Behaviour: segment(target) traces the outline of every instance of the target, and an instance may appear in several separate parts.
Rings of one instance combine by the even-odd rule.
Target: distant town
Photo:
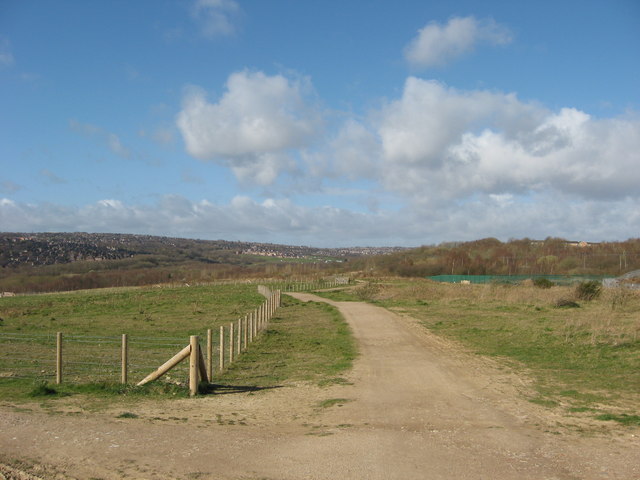
[[[4,268],[26,265],[35,266],[61,264],[80,261],[100,261],[124,259],[143,254],[181,254],[186,257],[203,259],[214,258],[221,252],[231,253],[235,255],[251,255],[285,259],[315,259],[321,261],[343,261],[348,258],[397,252],[407,249],[403,247],[373,247],[319,248],[304,246],[294,246],[265,243],[239,242],[220,240],[213,241],[144,235],[100,233],[84,233],[0,233],[0,266]]]

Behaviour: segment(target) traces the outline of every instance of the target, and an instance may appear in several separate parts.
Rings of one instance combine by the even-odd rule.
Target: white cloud
[[[417,68],[427,68],[442,65],[472,50],[477,44],[484,43],[492,45],[500,45],[510,43],[511,35],[508,29],[491,19],[479,20],[472,16],[466,17],[454,17],[444,26],[432,21],[421,29],[416,36],[405,49],[405,58],[410,65]]]
[[[200,24],[202,34],[206,37],[227,36],[232,35],[236,33],[236,27],[234,21],[240,12],[240,8],[237,2],[233,0],[196,0],[192,8],[192,15]]]
[[[417,245],[452,240],[470,240],[491,236],[503,239],[528,237],[545,238],[550,235],[568,238],[579,238],[591,241],[626,239],[640,229],[640,214],[636,200],[630,198],[608,201],[574,201],[570,195],[544,193],[528,198],[505,195],[477,195],[461,204],[448,203],[437,209],[404,209],[396,211],[382,209],[374,213],[359,213],[331,206],[309,207],[298,205],[287,199],[269,199],[259,202],[244,196],[235,197],[227,204],[214,204],[208,201],[193,202],[176,195],[168,195],[151,205],[128,205],[116,199],[108,199],[80,207],[67,207],[46,203],[37,205],[20,203],[0,197],[0,221],[6,231],[77,231],[139,233],[187,237],[304,244],[318,246],[391,245]]]
[[[309,83],[303,79],[291,80],[281,75],[269,76],[261,72],[244,71],[231,74],[226,84],[226,90],[217,103],[210,103],[202,89],[192,88],[185,94],[182,111],[178,114],[176,122],[185,142],[188,154],[203,160],[214,160],[230,166],[241,179],[255,178],[261,185],[271,183],[277,176],[282,167],[287,168],[290,162],[284,158],[288,150],[303,147],[316,133],[320,125],[320,115],[309,101],[312,91]]]
[[[351,179],[366,178],[375,178],[379,176],[377,159],[379,159],[381,154],[380,141],[376,134],[360,122],[350,119],[342,127],[335,138],[330,142],[331,154],[334,164],[334,173]]]
[[[414,202],[432,204],[441,200],[464,199],[477,193],[494,194],[523,194],[548,190],[571,194],[584,198],[621,198],[640,195],[640,169],[636,168],[640,146],[640,118],[594,119],[584,112],[568,108],[552,112],[536,104],[521,102],[515,95],[483,91],[459,91],[435,82],[410,77],[407,81],[402,96],[378,112],[373,121],[378,131],[383,151],[380,181],[388,190],[402,195]]]
[[[364,241],[371,243],[376,236],[381,239],[389,235],[388,225],[395,222],[393,217],[360,214],[333,207],[303,207],[286,200],[269,199],[259,202],[240,196],[233,198],[229,204],[217,205],[207,201],[192,202],[175,194],[164,197],[155,205],[127,205],[112,198],[81,207],[64,207],[48,204],[33,205],[17,203],[7,199],[0,199],[0,218],[8,231],[75,231],[141,233],[189,237],[234,239],[251,241],[286,242],[295,236],[302,243],[321,246],[350,245]]]

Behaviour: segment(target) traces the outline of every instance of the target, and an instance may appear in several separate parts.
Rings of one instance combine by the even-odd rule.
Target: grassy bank
[[[637,404],[640,387],[640,292],[618,289],[604,290],[598,298],[588,301],[577,298],[575,287],[538,288],[532,285],[516,286],[494,285],[451,285],[419,280],[405,281],[392,280],[369,283],[349,292],[338,292],[326,295],[338,300],[366,300],[420,319],[425,327],[438,334],[455,339],[479,354],[496,357],[517,369],[523,369],[534,378],[537,393],[531,400],[551,407],[560,406],[572,412],[618,408],[624,409]],[[637,418],[638,411],[629,411],[633,418]]]
[[[227,370],[220,379],[221,383],[263,386],[271,386],[300,381],[308,381],[320,384],[345,381],[339,375],[349,369],[356,354],[356,347],[347,323],[335,308],[324,303],[302,302],[283,295],[283,306],[272,319],[267,330],[258,342],[245,354]]]

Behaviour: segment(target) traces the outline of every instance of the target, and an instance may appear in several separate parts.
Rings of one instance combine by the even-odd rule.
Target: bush
[[[600,282],[596,281],[586,281],[580,283],[576,288],[576,297],[581,300],[589,301],[598,298],[600,295],[602,290],[602,286]]]
[[[571,300],[567,299],[560,299],[555,302],[554,306],[557,308],[578,308],[581,306],[575,302]]]
[[[538,288],[546,289],[550,288],[555,285],[553,282],[546,278],[537,278],[533,280],[533,285]]]

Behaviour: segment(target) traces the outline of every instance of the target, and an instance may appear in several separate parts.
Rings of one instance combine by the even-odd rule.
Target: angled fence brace
[[[145,384],[155,380],[159,378],[173,368],[179,363],[188,357],[189,357],[191,351],[191,347],[192,346],[188,345],[173,357],[162,365],[154,372],[149,375],[137,384],[137,386],[141,386]]]

